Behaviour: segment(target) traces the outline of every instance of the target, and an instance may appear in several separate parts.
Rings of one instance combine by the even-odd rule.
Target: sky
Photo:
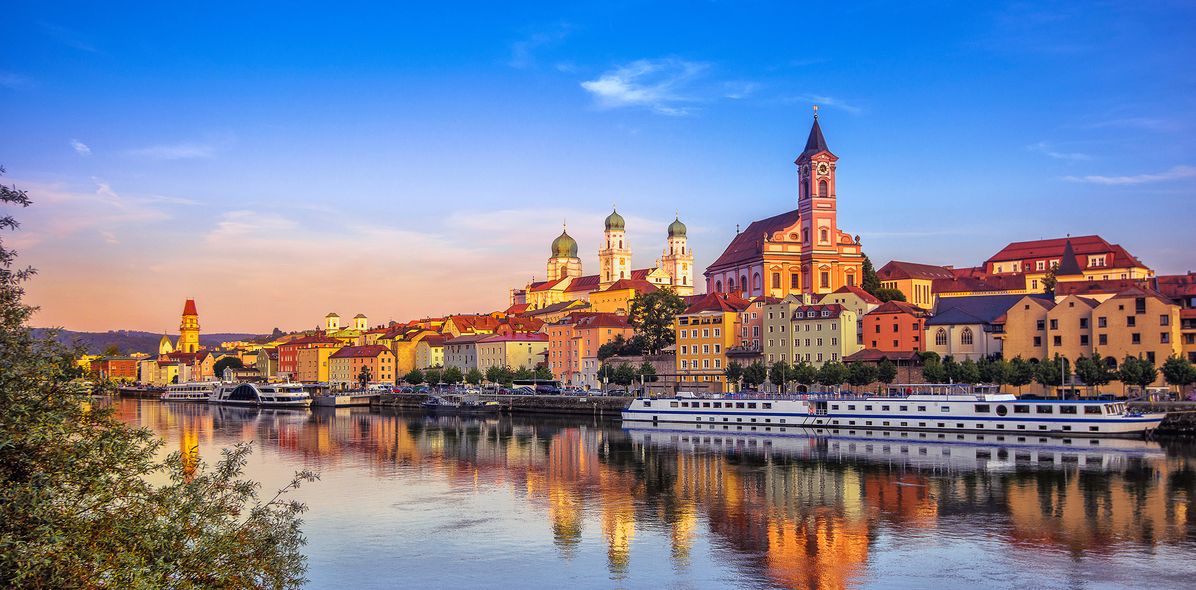
[[[839,226],[858,236],[877,267],[892,259],[961,266],[978,265],[1010,241],[1093,234],[1122,245],[1161,274],[1196,270],[1196,7],[1192,2],[992,3],[637,2],[390,5],[363,3],[50,3],[17,0],[3,8],[6,48],[0,55],[0,164],[8,169],[3,181],[28,190],[34,206],[15,212],[23,227],[0,237],[40,273],[27,287],[27,301],[41,307],[34,324],[72,329],[176,331],[184,298],[196,297],[205,332],[314,328],[328,312],[369,315],[371,323],[506,308],[510,289],[544,276],[549,247],[564,223],[579,243],[584,269],[595,273],[602,220],[614,204],[626,219],[636,267],[652,266],[664,247],[666,226],[677,213],[687,225],[699,272],[718,256],[741,225],[796,208],[796,157],[804,145],[816,103],[829,147],[838,157]]]

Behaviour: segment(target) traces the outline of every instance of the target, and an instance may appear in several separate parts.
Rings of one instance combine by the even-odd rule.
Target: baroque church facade
[[[551,244],[546,269],[546,281],[530,281],[525,287],[512,290],[511,305],[526,305],[528,310],[541,309],[563,302],[589,299],[590,294],[614,288],[633,288],[644,285],[672,288],[679,295],[688,296],[693,294],[693,254],[687,243],[686,226],[677,218],[668,226],[665,247],[654,267],[634,268],[630,243],[626,235],[626,221],[616,210],[605,218],[603,240],[598,252],[599,273],[584,276],[577,242],[564,230]]]
[[[797,209],[765,219],[752,222],[744,231],[737,234],[725,250],[704,272],[707,292],[740,293],[747,297],[764,296],[783,298],[790,294],[822,295],[846,286],[859,286],[862,279],[863,256],[859,239],[840,229],[837,224],[836,174],[838,157],[830,151],[822,132],[815,106],[813,123],[804,150],[795,161],[799,181]]]

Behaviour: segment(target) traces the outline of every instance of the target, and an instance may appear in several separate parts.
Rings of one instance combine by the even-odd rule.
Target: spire
[[[195,303],[193,299],[186,299],[184,309],[182,315],[189,316],[198,316],[197,309]]]
[[[802,155],[811,155],[823,151],[829,151],[818,120],[818,107],[814,104],[814,121],[804,150]]]
[[[1067,276],[1084,275],[1077,261],[1069,237],[1066,241],[1059,265],[1055,272],[1055,276]]]

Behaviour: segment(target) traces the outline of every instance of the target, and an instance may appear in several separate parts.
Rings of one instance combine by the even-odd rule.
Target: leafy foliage
[[[865,254],[863,258],[860,287],[865,291],[876,296],[876,292],[881,288],[880,281],[873,264],[868,256]]]
[[[744,368],[738,361],[730,361],[724,371],[728,383],[738,383],[743,376]]]
[[[828,387],[840,385],[847,381],[848,375],[848,369],[843,363],[836,361],[830,361],[825,363],[819,368],[818,375],[818,383]]]
[[[442,382],[450,384],[458,384],[462,382],[464,377],[459,367],[451,366],[442,370],[440,378]]]
[[[412,385],[418,385],[424,382],[425,378],[423,372],[418,369],[414,369],[403,377],[403,381]]]
[[[1033,364],[1017,356],[1009,364],[1009,371],[1007,377],[1007,384],[1020,388],[1029,384],[1033,381],[1035,370]]]
[[[1053,359],[1041,362],[1037,365],[1034,375],[1034,380],[1045,387],[1057,387],[1062,385],[1064,380],[1064,373],[1068,371],[1069,364],[1066,358],[1057,355]]]
[[[879,371],[877,367],[870,363],[857,363],[851,364],[848,368],[848,375],[847,382],[853,386],[859,387],[871,384],[878,380]]]
[[[743,374],[743,383],[750,388],[756,388],[767,380],[767,369],[761,361],[754,361],[745,368]]]
[[[514,372],[510,367],[504,366],[492,365],[487,370],[485,374],[485,379],[491,383],[496,383],[505,385],[509,385],[513,382],[514,376]]]
[[[892,362],[887,359],[882,359],[877,365],[877,376],[876,380],[882,383],[890,384],[897,378],[897,368]]]
[[[424,377],[427,383],[431,385],[435,385],[442,382],[443,372],[443,368],[429,368],[424,371]]]
[[[878,288],[874,294],[881,302],[894,301],[892,300],[906,302],[906,297],[903,292],[897,289],[887,288]]]
[[[1121,382],[1128,386],[1136,386],[1142,388],[1148,387],[1158,378],[1158,370],[1152,363],[1147,360],[1132,356],[1126,356],[1118,371],[1118,377]]]
[[[1185,358],[1178,356],[1171,356],[1164,363],[1162,369],[1164,378],[1168,384],[1177,386],[1183,388],[1196,383],[1196,367]]]
[[[639,375],[645,383],[654,382],[658,380],[656,368],[649,362],[644,361],[640,366],[638,370]]]
[[[657,354],[664,348],[675,343],[675,334],[673,323],[676,315],[684,311],[685,307],[684,299],[668,288],[662,288],[657,291],[636,296],[632,301],[628,319],[638,336],[642,338],[644,353]]]
[[[481,371],[476,368],[472,368],[463,376],[466,382],[472,385],[479,385],[483,379],[483,375]]]
[[[777,361],[770,366],[769,371],[769,382],[779,387],[783,388],[786,383],[794,378],[794,372],[792,367],[784,361]]]
[[[808,387],[816,383],[818,379],[818,369],[808,362],[803,360],[793,366],[794,375],[793,380],[800,384],[804,385]]]
[[[600,346],[597,355],[599,361],[604,361],[613,356],[638,356],[643,354],[645,345],[643,337],[636,335],[629,339],[620,334],[616,336],[613,340]]]
[[[217,361],[214,365],[214,373],[217,378],[222,378],[225,368],[239,369],[244,367],[244,363],[241,359],[234,356],[227,356]]]
[[[1116,376],[1113,370],[1111,370],[1099,354],[1095,353],[1090,356],[1082,356],[1075,362],[1075,375],[1086,385],[1095,388],[1103,386],[1114,380]]]

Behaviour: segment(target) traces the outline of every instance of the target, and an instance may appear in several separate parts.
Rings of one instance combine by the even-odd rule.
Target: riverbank
[[[632,398],[609,396],[562,396],[554,395],[520,396],[498,395],[500,396],[480,396],[486,400],[496,400],[502,407],[502,411],[509,413],[558,414],[577,415],[593,415],[607,417],[619,417],[621,412],[630,402]],[[419,408],[421,403],[430,397],[425,394],[382,394],[373,405],[382,407]]]
[[[1128,402],[1128,408],[1146,413],[1166,412],[1167,416],[1154,433],[1155,435],[1168,436],[1178,436],[1189,437],[1196,436],[1196,402]]]

